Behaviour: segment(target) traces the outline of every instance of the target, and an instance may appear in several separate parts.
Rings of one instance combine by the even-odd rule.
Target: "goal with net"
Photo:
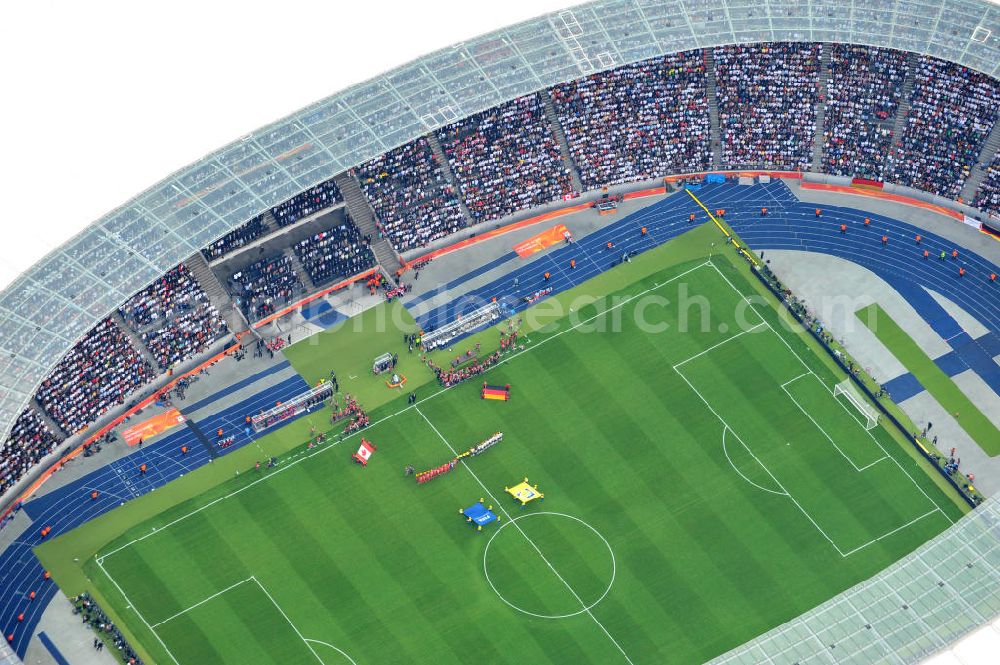
[[[863,419],[859,421],[867,431],[874,428],[878,425],[879,417],[879,411],[867,401],[859,392],[850,379],[847,379],[837,384],[834,389],[834,397],[838,398],[842,396],[860,413]]]

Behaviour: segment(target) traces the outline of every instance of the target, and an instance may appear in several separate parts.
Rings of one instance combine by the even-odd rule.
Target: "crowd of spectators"
[[[75,614],[82,615],[83,623],[90,626],[98,635],[94,640],[92,644],[95,650],[102,651],[106,642],[118,649],[119,660],[129,665],[142,665],[143,662],[116,626],[88,593],[84,592],[72,599]]]
[[[44,457],[55,449],[61,440],[45,423],[35,411],[26,408],[15,421],[7,439],[0,448],[0,496],[16,483],[24,474]]]
[[[555,86],[550,92],[572,156],[586,189],[674,174],[706,170],[711,164],[710,117],[706,92],[705,58],[701,49],[651,59]]]
[[[838,43],[833,45],[830,64],[831,74],[827,87],[824,122],[823,171],[837,175],[883,180],[886,160],[892,146],[892,126],[899,106],[902,86],[907,72],[906,54],[900,51],[873,47]]]
[[[272,208],[271,212],[278,225],[282,227],[290,225],[307,216],[336,204],[343,200],[341,193],[334,180],[330,179],[316,186],[298,194],[292,198]]]
[[[160,323],[208,301],[208,297],[183,263],[171,269],[148,287],[137,293],[119,307],[119,312],[125,321],[134,329],[139,331],[147,326]]]
[[[228,328],[209,298],[184,264],[179,264],[142,291],[135,295],[120,307],[119,311],[126,323],[141,334],[141,339],[153,355],[161,368],[165,369],[205,351],[209,346],[228,332]]]
[[[436,133],[462,191],[462,195],[475,223],[499,219],[514,212],[574,195],[572,180],[550,127],[539,94],[533,94],[513,100],[440,129]]]
[[[78,343],[68,352],[42,383],[35,397],[41,407],[67,434],[73,434],[90,424],[112,407],[123,404],[130,393],[155,377],[154,370],[139,354],[116,324],[109,318],[101,321]]]
[[[714,53],[723,168],[772,167],[789,170],[804,170],[811,165],[815,131],[821,44],[776,42],[767,44],[735,45],[715,48]]]
[[[916,66],[914,85],[904,131],[899,144],[892,152],[892,181],[952,199],[957,199],[997,119],[1000,108],[1000,83],[986,75],[959,65],[921,55]]]
[[[375,265],[376,260],[370,246],[370,238],[363,237],[357,226],[348,218],[338,226],[321,231],[297,243],[293,248],[297,257],[315,286],[319,286],[338,279],[359,273]]]
[[[295,271],[290,256],[278,254],[257,261],[234,273],[229,280],[236,302],[243,310],[249,320],[256,321],[276,311],[278,307],[303,290],[303,286]]]
[[[464,227],[465,221],[456,194],[441,169],[426,138],[422,137],[360,166],[355,170],[359,182],[375,213],[378,228],[400,252],[426,245],[432,241],[450,234]]]
[[[202,252],[206,259],[211,261],[246,245],[267,232],[267,227],[262,216],[258,216],[207,246]]]
[[[166,369],[205,351],[215,342],[225,336],[229,328],[213,305],[207,303],[198,306],[171,320],[167,325],[152,331],[142,333],[142,341],[148,348],[161,368]]]
[[[1000,153],[998,153],[987,167],[987,171],[974,200],[974,206],[987,212],[988,214],[1000,217]]]

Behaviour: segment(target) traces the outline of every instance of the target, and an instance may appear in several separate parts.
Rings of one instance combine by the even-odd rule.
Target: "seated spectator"
[[[268,230],[262,216],[258,216],[201,250],[207,261],[211,261],[248,244],[257,238],[265,234]]]
[[[228,331],[228,326],[222,319],[214,306],[207,302],[167,322],[164,326],[148,332],[142,333],[141,338],[163,370],[206,351],[215,342],[225,336]]]
[[[375,265],[376,261],[367,239],[362,237],[358,227],[348,219],[339,226],[322,231],[297,243],[293,248],[300,262],[316,287],[330,282],[357,274]]]
[[[256,321],[278,310],[278,306],[285,304],[295,295],[302,292],[303,286],[295,272],[290,258],[282,253],[258,261],[247,266],[230,277],[230,283],[237,301],[250,321]]]
[[[375,214],[378,228],[400,252],[425,245],[465,227],[465,220],[456,195],[436,161],[431,147],[426,138],[422,137],[356,168],[356,174]]]
[[[131,298],[118,309],[125,321],[137,332],[141,333],[141,339],[157,360],[160,367],[165,369],[205,351],[209,346],[228,332],[228,328],[216,309],[184,264],[179,264],[151,285]]]
[[[310,189],[300,193],[281,204],[272,208],[271,212],[278,225],[282,227],[290,225],[314,213],[337,204],[343,200],[340,191],[332,178]]]
[[[776,168],[788,170],[803,170],[811,165],[815,130],[820,44],[778,43],[727,46],[714,49],[718,104],[722,149],[722,166],[726,168]]]
[[[976,195],[974,202],[974,206],[994,216],[1000,217],[1000,153],[998,153],[988,167],[987,172]]]
[[[697,50],[655,58],[555,86],[550,92],[572,156],[586,189],[668,175],[706,170],[711,165],[710,118],[706,93],[705,61],[703,51]]]
[[[134,329],[138,331],[147,326],[160,323],[208,301],[207,296],[183,263],[179,264],[148,287],[135,295],[119,307],[119,312],[125,321]]]
[[[6,440],[0,448],[0,495],[2,495],[43,458],[54,450],[62,439],[54,434],[37,413],[29,408],[22,412],[15,422]]]
[[[906,76],[906,54],[895,50],[847,44],[833,44],[831,61],[831,77],[828,82],[824,121],[823,171],[836,175],[883,180],[887,158],[892,146],[892,128],[900,102],[902,84]]]
[[[42,383],[35,397],[44,411],[68,434],[74,434],[93,422],[111,408],[123,404],[130,393],[154,378],[153,369],[142,358],[117,325],[109,318],[101,321],[78,343],[66,355]]]
[[[997,119],[1000,102],[1000,82],[983,74],[962,66],[921,55],[918,61],[906,125],[899,144],[891,153],[892,181],[952,199],[957,199]]]
[[[574,195],[572,179],[562,158],[538,95],[534,94],[519,98],[439,129],[436,133],[462,191],[462,195],[475,223],[500,219],[514,212]]]

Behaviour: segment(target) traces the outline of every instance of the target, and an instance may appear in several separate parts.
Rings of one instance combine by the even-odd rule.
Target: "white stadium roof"
[[[0,246],[0,289],[68,238],[159,180],[232,141],[349,86],[371,78],[435,50],[565,6],[567,0],[506,0],[485,5],[490,11],[469,11],[470,3],[460,0],[399,1],[345,3],[316,0],[286,0],[279,5],[265,0],[177,0],[167,5],[111,0],[95,4],[58,0],[51,2],[11,2],[0,7],[0,62],[8,63],[0,74],[5,101],[0,107],[6,157],[2,164],[4,238]]]

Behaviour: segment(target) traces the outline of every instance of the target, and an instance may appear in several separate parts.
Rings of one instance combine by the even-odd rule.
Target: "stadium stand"
[[[300,262],[316,287],[338,279],[354,275],[374,266],[376,262],[368,239],[363,237],[355,224],[348,218],[344,223],[317,233],[297,243],[293,249]]]
[[[231,291],[237,303],[243,310],[248,319],[252,321],[260,319],[277,310],[278,306],[287,302],[295,295],[302,292],[304,287],[296,274],[289,256],[282,254],[277,254],[257,261],[234,273],[229,279]]]
[[[585,190],[664,175],[700,171],[709,168],[711,161],[710,127],[706,89],[705,59],[702,51],[696,50],[650,59],[553,87],[550,92],[573,159],[578,168]]]
[[[342,202],[343,198],[334,180],[330,179],[312,188],[301,193],[271,209],[271,213],[278,225],[283,227],[293,224],[301,219],[314,213]]]
[[[363,164],[356,169],[356,176],[376,216],[378,228],[400,252],[426,245],[434,240],[452,233],[464,227],[465,222],[456,194],[434,158],[433,151],[426,138],[421,137],[376,159]]]
[[[499,219],[520,210],[574,195],[571,177],[548,123],[538,93],[516,99],[437,130],[436,135],[447,157],[475,223]]]
[[[202,250],[203,255],[209,261],[219,258],[246,245],[267,232],[267,227],[262,216],[257,216],[242,226],[231,232]]]
[[[209,303],[204,303],[171,320],[164,326],[155,330],[142,333],[141,338],[161,368],[166,369],[206,351],[214,343],[227,334],[229,328],[214,306]]]
[[[997,154],[991,163],[977,193],[973,203],[974,207],[978,208],[992,215],[1000,216],[1000,154]]]
[[[822,168],[830,174],[883,180],[887,157],[892,146],[892,123],[899,107],[902,87],[906,74],[906,54],[899,51],[858,45],[834,44],[832,48],[831,71],[825,103],[823,158]]]
[[[886,179],[953,198],[959,193],[997,118],[1000,83],[967,68],[926,57],[920,59],[905,130],[894,149],[890,127],[900,105],[907,56],[887,49],[834,44],[823,128],[823,167],[828,173]],[[586,189],[709,168],[711,156],[704,51],[690,51],[632,64],[557,86],[541,94],[550,94]],[[724,167],[807,168],[811,160],[821,44],[778,43],[714,48]],[[522,97],[436,131],[475,223],[489,221],[573,194],[572,182],[536,94]],[[421,138],[357,167],[355,173],[378,220],[378,228],[400,252],[422,246],[466,226],[458,200],[426,138]],[[154,374],[111,319],[105,319],[68,353],[40,387],[36,397],[43,410],[66,432],[78,432],[152,378]],[[118,308],[164,369],[204,350],[227,332],[226,324],[182,263]],[[755,210],[771,200],[754,191],[741,199],[719,199],[734,210],[733,223],[755,246],[804,248],[839,255],[864,255],[862,244],[852,236],[835,251],[810,226],[809,206],[800,206],[776,184],[765,193],[787,204],[789,219],[761,224]],[[375,265],[369,239],[349,220],[295,243],[292,249],[316,287]],[[248,265],[230,277],[232,292],[250,320],[263,318],[304,290],[289,256],[277,254]],[[22,412],[0,451],[0,494],[11,486],[62,440],[30,409]],[[270,209],[278,226],[285,227],[343,200],[338,187],[330,179]],[[260,215],[201,251],[208,261],[225,256],[269,232]],[[995,157],[973,204],[1000,215],[1000,157]],[[952,276],[931,263],[915,271],[919,281],[949,295],[972,311],[975,305],[955,293]],[[870,266],[910,266],[909,255],[886,252]],[[578,245],[601,257],[604,239],[596,236]],[[945,241],[929,235],[927,247],[947,246]],[[632,240],[640,250],[652,245],[645,237]],[[913,235],[916,229],[899,223],[902,233]],[[577,283],[589,274],[582,271],[571,278]],[[662,223],[672,235],[683,229]]]
[[[28,409],[20,414],[13,427],[9,436],[0,449],[0,494],[2,494],[17,481],[46,455],[52,452],[62,439],[55,434],[35,411]]]
[[[165,369],[205,351],[208,347],[228,332],[228,327],[215,307],[184,264],[179,264],[151,285],[131,298],[118,309],[122,317],[140,336],[141,340],[153,355],[161,369]]]
[[[821,44],[780,43],[727,46],[714,49],[722,150],[722,166],[726,168],[759,167],[774,167],[791,170],[804,170],[810,165],[816,122],[815,103],[817,96]]]
[[[154,378],[154,371],[132,346],[120,328],[108,317],[94,327],[59,363],[43,382],[36,394],[36,399],[43,410],[67,433],[73,434],[90,424],[111,408],[124,403],[130,393]]]
[[[925,56],[918,60],[914,88],[904,131],[891,155],[892,181],[952,199],[958,196],[997,119],[1000,100],[1000,82],[964,67]]]
[[[141,331],[144,327],[170,318],[207,300],[206,295],[184,264],[178,264],[145,289],[137,293],[119,307],[119,312],[127,323],[137,331]]]

